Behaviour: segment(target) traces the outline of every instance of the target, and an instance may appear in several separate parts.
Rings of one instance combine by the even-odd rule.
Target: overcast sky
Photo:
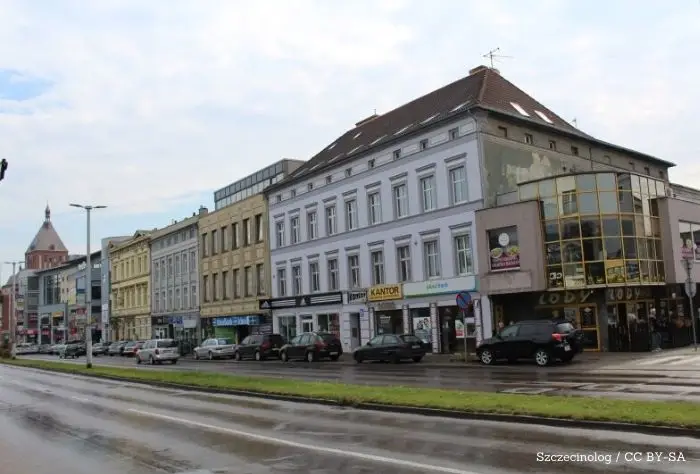
[[[684,185],[700,187],[700,119],[700,4],[699,0],[587,2],[548,0],[531,1],[411,0],[287,0],[283,1],[181,0],[0,0],[0,155],[11,162],[6,179],[0,183],[0,261],[20,259],[42,222],[45,203],[50,202],[55,227],[72,253],[85,253],[85,217],[67,205],[71,202],[109,205],[93,218],[93,243],[102,236],[132,234],[136,229],[160,227],[191,214],[203,203],[213,209],[213,191],[283,157],[307,159],[372,111],[383,112],[467,74],[469,69],[486,61],[482,56],[495,47],[506,57],[496,64],[503,75],[564,118],[577,119],[578,127],[594,136],[678,163],[670,178]],[[2,276],[9,276],[11,268],[4,266]]]

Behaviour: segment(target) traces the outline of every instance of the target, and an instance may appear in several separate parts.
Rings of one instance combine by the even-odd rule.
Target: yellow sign
[[[402,299],[403,296],[402,291],[402,285],[399,284],[395,285],[378,285],[370,288],[368,294],[368,301],[372,302]]]

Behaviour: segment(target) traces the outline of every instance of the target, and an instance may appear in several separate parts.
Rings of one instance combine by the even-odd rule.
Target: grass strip
[[[240,376],[201,371],[184,371],[94,366],[91,370],[77,364],[36,360],[4,359],[0,363],[16,366],[42,369],[74,374],[87,374],[117,377],[136,382],[161,382],[213,389],[246,391],[266,394],[285,395],[330,400],[347,405],[370,403],[449,410],[472,413],[537,416],[563,419],[616,422],[673,427],[700,428],[700,403],[677,401],[646,401],[570,396],[561,396],[468,392],[443,389],[354,385],[331,382],[314,382],[275,378]]]

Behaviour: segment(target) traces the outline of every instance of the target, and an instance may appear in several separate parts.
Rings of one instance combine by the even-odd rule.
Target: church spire
[[[47,203],[45,210],[45,221],[48,222],[50,221],[50,215],[51,213],[50,208],[48,202]]]

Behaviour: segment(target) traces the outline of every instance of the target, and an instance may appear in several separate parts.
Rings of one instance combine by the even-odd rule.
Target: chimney
[[[200,206],[199,211],[199,215],[204,215],[208,213],[208,211],[207,207],[203,206]]]
[[[358,127],[372,121],[380,116],[375,113],[361,120],[355,124],[355,127]]]
[[[469,71],[469,75],[474,75],[482,72],[489,71],[489,70],[495,73],[500,75],[500,71],[494,68],[490,68],[484,65],[481,65],[474,68]]]

